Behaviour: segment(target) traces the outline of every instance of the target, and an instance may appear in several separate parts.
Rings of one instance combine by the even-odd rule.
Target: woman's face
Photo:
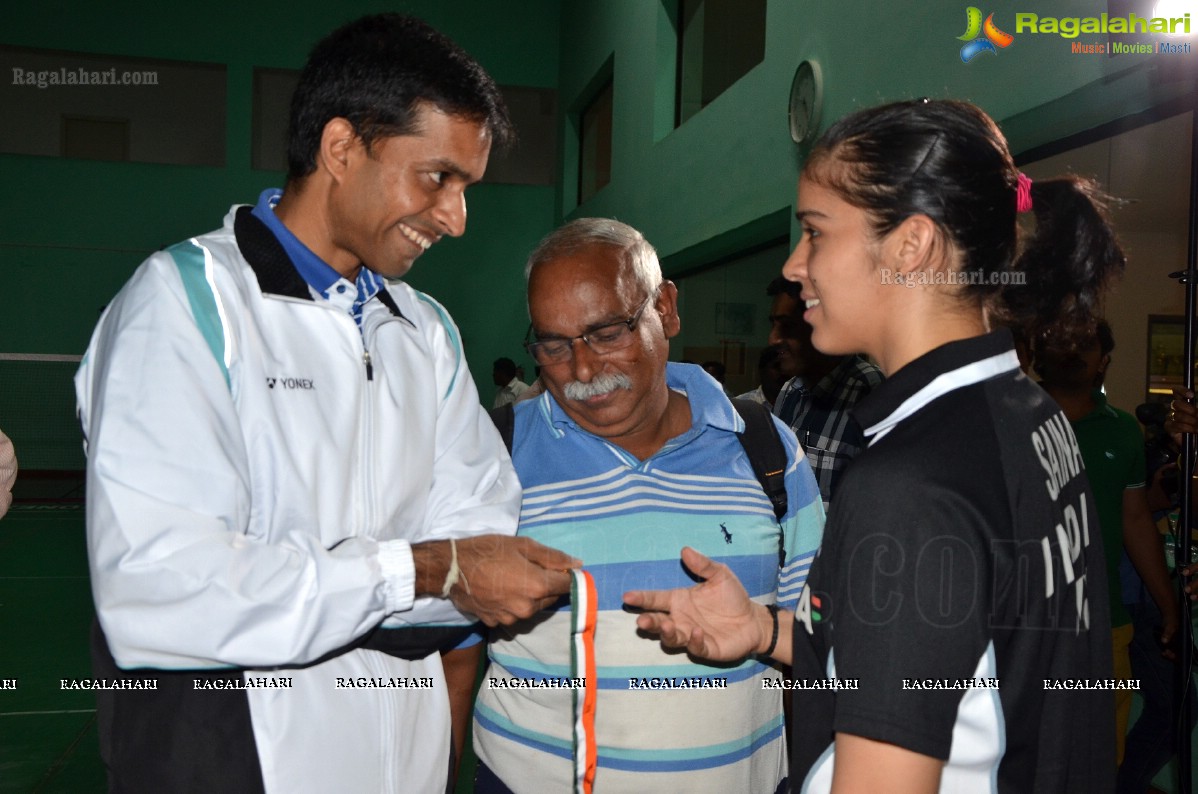
[[[785,278],[803,283],[802,299],[807,307],[802,318],[813,327],[812,342],[822,352],[834,355],[864,353],[875,356],[882,332],[882,311],[887,288],[892,292],[896,288],[887,284],[878,262],[879,243],[875,240],[866,212],[844,201],[832,190],[812,181],[805,174],[799,180],[796,216],[802,226],[802,237],[782,269]]]

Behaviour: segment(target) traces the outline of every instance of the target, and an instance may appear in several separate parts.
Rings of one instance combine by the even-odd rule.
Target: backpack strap
[[[496,408],[490,409],[489,414],[500,434],[510,455],[513,447],[514,431],[514,406],[511,402]]]
[[[780,522],[788,510],[788,500],[785,481],[785,473],[788,461],[785,448],[771,413],[767,406],[748,399],[731,399],[732,404],[745,423],[745,430],[738,437],[762,488],[772,504],[777,518]]]

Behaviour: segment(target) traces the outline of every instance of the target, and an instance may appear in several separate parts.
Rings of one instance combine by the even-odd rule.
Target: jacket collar
[[[235,211],[234,232],[238,248],[254,273],[263,293],[303,300],[314,301],[309,286],[296,269],[280,242],[265,224],[253,214],[251,206],[242,206]],[[384,288],[376,295],[393,315],[412,324],[402,313],[388,290]]]

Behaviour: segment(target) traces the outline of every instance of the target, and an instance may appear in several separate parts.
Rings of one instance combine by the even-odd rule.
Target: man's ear
[[[664,280],[659,287],[657,300],[654,307],[659,314],[666,339],[672,338],[678,334],[681,326],[677,303],[678,291],[676,286],[672,281]]]
[[[350,167],[354,156],[365,153],[361,140],[348,120],[341,117],[335,117],[327,122],[322,132],[317,164],[318,170],[323,170],[336,182],[340,182]]]
[[[939,267],[944,264],[941,260],[944,247],[940,228],[926,215],[917,213],[906,218],[886,236],[884,243],[884,262],[893,265],[896,271],[906,276],[922,270]]]

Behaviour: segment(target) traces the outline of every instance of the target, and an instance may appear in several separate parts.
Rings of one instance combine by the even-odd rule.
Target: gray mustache
[[[609,393],[618,389],[631,390],[632,382],[628,376],[618,373],[601,373],[588,382],[571,381],[563,387],[564,396],[571,400],[584,400]]]

